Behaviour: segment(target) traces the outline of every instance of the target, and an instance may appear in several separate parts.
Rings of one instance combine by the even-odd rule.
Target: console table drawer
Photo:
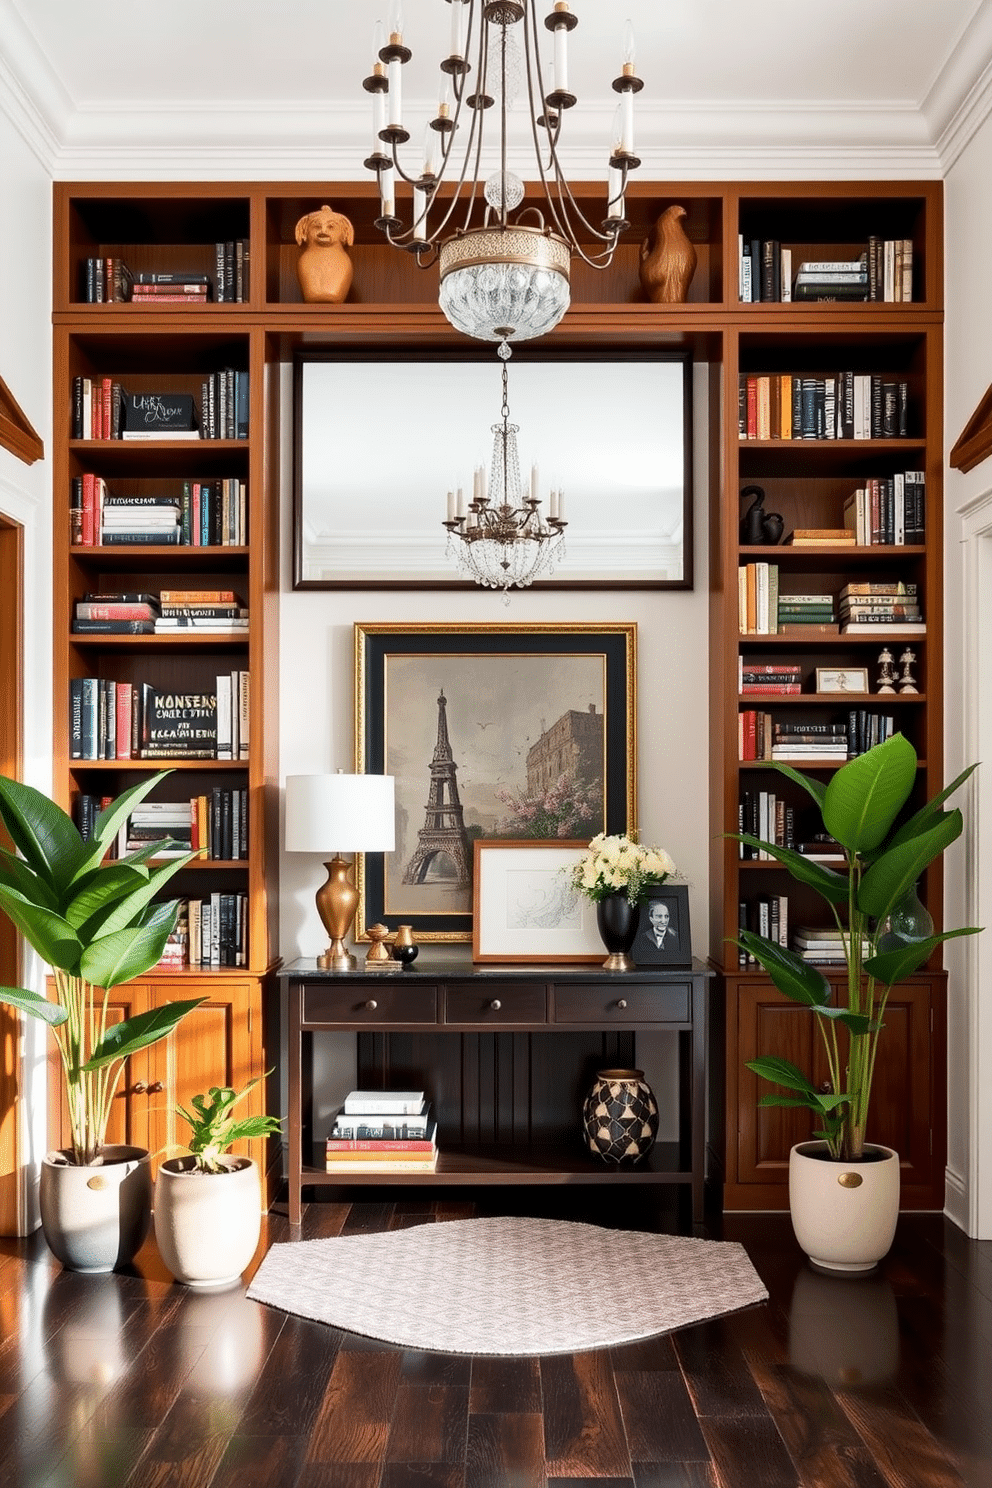
[[[547,1018],[547,1003],[546,988],[542,985],[511,985],[504,984],[485,986],[477,983],[465,985],[450,984],[445,988],[443,1022],[450,1024],[473,1024],[488,1025],[511,1024],[533,1024],[543,1026]]]
[[[690,1019],[690,983],[660,983],[654,986],[639,984],[624,986],[622,976],[618,976],[614,985],[555,986],[553,1020],[555,1024],[595,1024],[606,1026],[613,1024],[688,1023]]]
[[[433,1024],[437,1022],[437,989],[435,985],[423,986],[396,985],[370,986],[367,981],[360,987],[304,986],[302,1020],[304,1024],[331,1026]]]

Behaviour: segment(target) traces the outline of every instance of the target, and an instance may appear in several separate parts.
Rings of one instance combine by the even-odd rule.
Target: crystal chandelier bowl
[[[485,228],[464,233],[442,244],[439,251],[440,277],[439,304],[448,321],[458,330],[474,338],[495,341],[522,341],[548,333],[560,322],[570,304],[569,275],[570,255],[568,245],[558,236],[538,228],[516,225],[506,228]]]

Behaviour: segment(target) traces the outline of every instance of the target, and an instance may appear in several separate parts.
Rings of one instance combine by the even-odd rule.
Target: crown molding
[[[992,0],[982,0],[921,104],[921,111],[940,158],[943,174],[947,174],[992,111]]]

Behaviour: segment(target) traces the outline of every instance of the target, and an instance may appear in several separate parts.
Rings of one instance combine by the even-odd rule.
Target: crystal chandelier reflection
[[[566,0],[558,0],[542,24],[552,35],[552,88],[542,92],[543,68],[535,0],[450,0],[450,54],[440,61],[442,84],[436,115],[426,127],[422,169],[414,176],[401,166],[398,148],[411,138],[402,121],[402,70],[413,54],[404,43],[399,0],[393,0],[388,43],[378,22],[373,72],[362,84],[373,100],[373,150],[363,164],[377,173],[380,196],[379,226],[390,244],[413,252],[421,268],[440,263],[440,307],[455,329],[478,339],[517,342],[544,334],[558,324],[569,306],[569,264],[574,254],[596,269],[610,266],[620,233],[630,225],[623,214],[628,173],[641,164],[633,150],[633,97],[644,85],[635,75],[632,27],[627,21],[621,74],[611,84],[619,96],[608,159],[607,198],[601,223],[593,226],[578,208],[562,169],[559,151],[563,116],[578,101],[568,84],[568,36],[578,23]],[[524,183],[508,167],[507,121],[522,80],[525,85],[530,129],[544,210],[529,206],[519,216],[536,215],[537,224],[509,219],[524,199]],[[410,222],[397,215],[396,177],[413,187]],[[483,161],[495,133],[499,165],[482,183]],[[487,111],[495,107],[499,127],[486,133]]]
[[[447,492],[447,517],[443,523],[448,533],[448,549],[453,549],[461,572],[482,586],[502,590],[505,605],[510,587],[528,587],[537,577],[550,577],[564,552],[564,495],[560,489],[551,489],[547,519],[540,512],[537,465],[532,466],[529,487],[522,486],[516,436],[520,427],[509,422],[507,347],[500,346],[499,353],[503,358],[501,422],[493,424],[493,449],[488,477],[484,467],[477,467],[473,475],[472,498],[466,505],[463,488]]]

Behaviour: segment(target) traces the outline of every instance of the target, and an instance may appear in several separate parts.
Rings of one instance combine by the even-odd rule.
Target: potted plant
[[[192,1111],[179,1106],[176,1112],[189,1124],[191,1135],[186,1156],[170,1158],[161,1164],[156,1181],[154,1213],[155,1236],[162,1259],[177,1280],[193,1287],[223,1287],[236,1282],[254,1254],[261,1228],[261,1190],[258,1165],[248,1157],[227,1155],[235,1142],[280,1132],[280,1120],[265,1114],[235,1119],[231,1111],[259,1082],[256,1076],[239,1094],[229,1087],[215,1087],[192,1098]]]
[[[962,833],[960,810],[943,811],[942,804],[971,774],[974,765],[907,819],[900,821],[917,781],[917,755],[906,737],[897,734],[841,766],[827,784],[780,763],[772,766],[807,791],[819,808],[824,828],[847,863],[843,872],[745,833],[730,835],[775,857],[796,880],[815,890],[828,904],[843,945],[847,984],[842,999],[835,999],[829,981],[817,966],[760,934],[741,930],[736,943],[763,967],[778,990],[817,1016],[829,1070],[829,1090],[818,1089],[806,1073],[786,1059],[769,1055],[747,1062],[747,1068],[787,1092],[762,1096],[761,1104],[808,1109],[818,1122],[813,1141],[798,1144],[790,1153],[790,1209],[797,1238],[812,1260],[833,1270],[870,1270],[891,1246],[899,1204],[899,1158],[891,1149],[866,1142],[872,1082],[889,989],[913,974],[945,939],[977,932],[972,927],[916,937],[892,932],[890,923],[926,868]]]
[[[602,832],[593,837],[584,853],[571,871],[571,886],[596,904],[598,930],[609,955],[603,966],[608,971],[634,970],[635,964],[629,954],[637,929],[639,907],[652,890],[677,872],[674,862],[664,849],[645,847],[628,835],[607,835]]]
[[[56,996],[51,1000],[25,988],[0,987],[0,1001],[49,1023],[64,1070],[72,1147],[43,1157],[40,1196],[42,1224],[49,1247],[67,1267],[84,1271],[108,1271],[132,1258],[148,1233],[151,1214],[150,1161],[146,1149],[105,1143],[112,1103],[128,1057],[167,1035],[203,998],[169,1003],[111,1025],[108,1020],[109,991],[143,974],[158,962],[177,917],[178,901],[154,902],[167,882],[194,854],[186,854],[154,867],[149,863],[166,842],[153,842],[118,860],[106,856],[129,813],[168,772],[160,772],[124,792],[98,815],[91,839],[84,841],[70,817],[37,789],[0,776],[0,817],[18,853],[0,850],[0,908],[52,971]]]

